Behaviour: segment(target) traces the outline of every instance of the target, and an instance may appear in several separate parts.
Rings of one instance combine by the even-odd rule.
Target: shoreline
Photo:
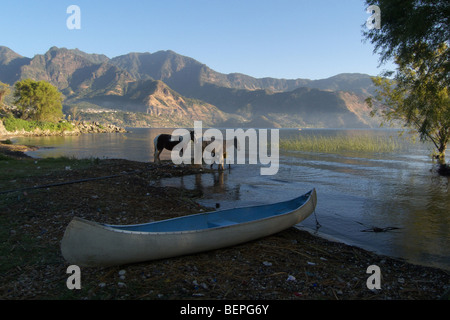
[[[124,128],[119,127],[112,124],[103,124],[94,121],[90,122],[86,121],[75,121],[71,122],[74,129],[73,131],[68,131],[64,130],[60,131],[43,130],[39,128],[35,128],[35,129],[31,131],[27,131],[23,129],[14,131],[7,131],[5,127],[1,118],[0,119],[0,141],[6,138],[19,137],[31,137],[54,136],[77,136],[82,134],[101,133],[127,133],[128,131]]]
[[[59,242],[67,225],[74,216],[111,224],[133,224],[165,219],[211,209],[200,206],[196,201],[201,195],[182,188],[164,188],[154,185],[160,178],[207,172],[194,167],[179,167],[166,162],[160,165],[123,160],[65,160],[56,168],[52,162],[46,170],[45,161],[51,161],[26,157],[25,150],[16,145],[5,145],[17,152],[19,170],[24,165],[32,165],[23,176],[11,174],[11,180],[0,183],[0,190],[13,190],[21,186],[44,185],[57,181],[72,181],[80,178],[104,176],[126,172],[130,173],[109,181],[98,181],[33,191],[17,192],[0,196],[0,218],[7,237],[3,239],[5,256],[13,265],[0,276],[3,287],[0,291],[0,299],[114,299],[129,300],[150,299],[273,300],[363,300],[368,299],[385,300],[450,299],[450,274],[447,270],[411,264],[400,259],[383,256],[349,245],[312,235],[308,231],[291,228],[273,236],[236,246],[194,255],[117,267],[83,269],[83,288],[80,292],[70,293],[65,286],[67,264],[60,254]],[[369,290],[365,284],[370,275],[366,272],[369,265],[379,265],[382,275],[381,290]]]
[[[0,136],[0,155],[4,155],[4,156],[13,158],[14,159],[31,159],[31,157],[26,154],[26,152],[31,151],[35,151],[39,149],[39,147],[33,146],[22,145],[18,145],[11,143],[6,143],[4,142],[10,141],[8,136],[6,140],[3,140],[5,137]]]

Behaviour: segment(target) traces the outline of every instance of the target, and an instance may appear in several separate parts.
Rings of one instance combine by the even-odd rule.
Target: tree
[[[365,39],[370,41],[374,46],[374,53],[380,53],[382,63],[397,57],[407,61],[413,57],[422,58],[431,52],[438,50],[444,42],[447,46],[442,56],[444,61],[443,76],[449,85],[450,63],[450,52],[449,48],[450,34],[450,2],[447,0],[366,0],[366,6],[375,5],[380,8],[381,16],[381,29],[370,29],[365,28],[363,32]],[[427,51],[415,52],[417,43],[422,43],[427,44]]]
[[[449,88],[439,76],[445,66],[436,64],[447,49],[445,44],[431,55],[428,48],[424,49],[430,54],[420,59],[403,60],[397,57],[396,63],[399,67],[393,80],[383,77],[377,77],[372,80],[377,88],[375,96],[366,100],[372,110],[372,115],[379,114],[386,120],[392,122],[402,122],[405,126],[413,129],[419,133],[422,141],[431,141],[436,148],[437,157],[441,163],[445,163],[445,151],[450,138],[450,107]],[[377,100],[381,104],[374,104],[372,100]]]
[[[418,131],[422,140],[431,140],[436,147],[438,159],[444,164],[446,146],[450,135],[450,103],[448,95],[450,91],[450,2],[446,0],[366,0],[366,5],[377,5],[381,12],[381,28],[368,30],[363,32],[366,39],[371,41],[375,46],[374,51],[381,54],[381,63],[393,58],[398,67],[396,74],[392,72],[384,74],[385,77],[394,75],[393,80],[380,77],[374,78],[374,83],[378,88],[375,97],[366,100],[373,109],[372,114],[379,114],[389,121],[401,121],[406,126]],[[382,104],[375,104],[374,100]]]
[[[56,87],[45,81],[35,81],[30,79],[26,79],[15,83],[15,89],[14,96],[16,99],[14,103],[22,110],[22,118],[41,121],[58,122],[63,117],[62,106],[63,97]]]
[[[70,118],[74,121],[79,121],[80,119],[80,110],[78,106],[79,105],[75,105],[71,107],[70,108],[68,112]]]

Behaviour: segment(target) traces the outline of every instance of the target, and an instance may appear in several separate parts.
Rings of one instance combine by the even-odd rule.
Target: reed
[[[288,151],[305,151],[318,152],[335,153],[347,151],[360,152],[370,152],[375,153],[392,152],[397,151],[402,149],[403,145],[391,137],[385,137],[364,135],[350,136],[318,136],[312,135],[310,136],[300,136],[294,139],[285,139],[280,140],[280,149]]]

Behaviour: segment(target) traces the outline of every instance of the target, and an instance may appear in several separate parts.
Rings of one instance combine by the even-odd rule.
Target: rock
[[[83,121],[81,122],[75,122],[71,123],[78,129],[80,133],[125,133],[128,131],[123,128],[118,127],[112,124],[107,124],[103,125],[98,122],[94,122],[90,123]]]
[[[290,275],[289,275],[286,281],[296,281],[296,278],[294,276]]]

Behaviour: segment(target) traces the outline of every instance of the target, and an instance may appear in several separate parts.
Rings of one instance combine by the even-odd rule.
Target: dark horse
[[[159,134],[154,140],[154,160],[155,164],[156,162],[160,163],[160,155],[164,149],[166,149],[170,151],[183,140],[183,136],[176,137],[168,134]],[[194,131],[190,131],[190,136],[192,141],[194,141]]]
[[[211,153],[211,157],[213,158],[214,162],[211,163],[210,168],[212,169],[214,164],[218,161],[218,170],[220,171],[224,169],[225,160],[227,157],[227,144],[231,145],[232,144],[234,145],[235,150],[240,150],[240,146],[237,137],[234,137],[234,140],[218,140],[222,145],[218,148],[221,149],[222,153],[216,154],[217,151],[215,150]],[[216,139],[212,139],[211,142],[207,141],[202,141],[202,153],[208,145],[213,141]],[[229,168],[231,169],[231,164],[229,164]]]

